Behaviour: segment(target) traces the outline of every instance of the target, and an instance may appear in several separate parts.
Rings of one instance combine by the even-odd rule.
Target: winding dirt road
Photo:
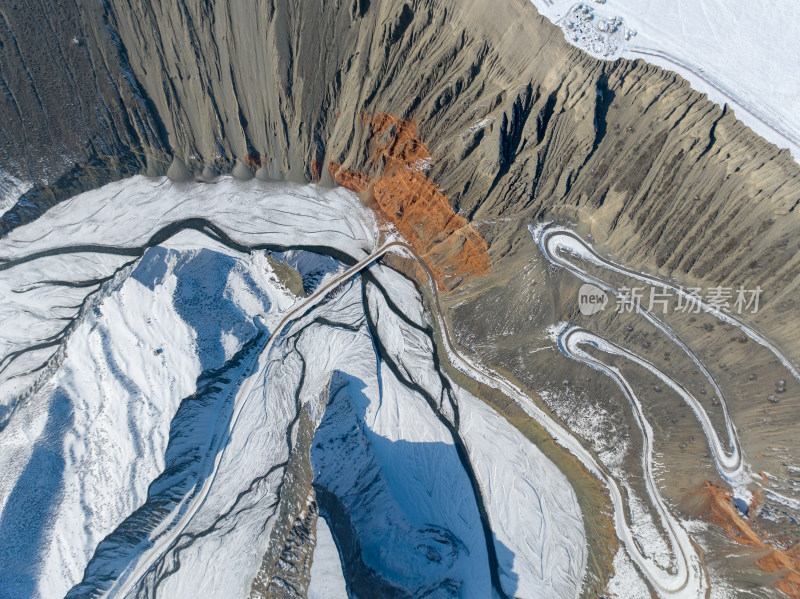
[[[709,586],[708,576],[703,563],[687,533],[666,510],[675,559],[672,570],[665,570],[641,552],[625,516],[626,511],[624,495],[617,482],[608,471],[580,441],[545,412],[516,385],[471,360],[459,352],[452,341],[441,311],[435,280],[421,259],[411,247],[401,243],[403,251],[416,260],[425,271],[432,294],[446,352],[453,366],[469,377],[501,392],[512,399],[546,430],[553,440],[577,457],[587,469],[606,485],[613,503],[613,517],[616,534],[623,544],[628,554],[661,597],[704,598]]]

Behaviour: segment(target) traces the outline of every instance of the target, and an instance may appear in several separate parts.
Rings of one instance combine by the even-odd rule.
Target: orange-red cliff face
[[[470,276],[488,273],[490,269],[487,243],[467,221],[455,213],[442,192],[425,172],[432,158],[425,143],[420,139],[415,121],[377,112],[373,117],[365,116],[364,121],[369,130],[369,148],[368,173],[349,171],[332,162],[329,166],[330,172],[337,183],[358,193],[366,193],[374,202],[379,215],[394,225],[425,261],[440,289],[451,289]]]
[[[331,161],[329,164],[329,170],[336,183],[359,194],[363,193],[367,191],[370,183],[369,178],[366,174],[355,171],[349,171],[343,168],[341,164]]]
[[[724,529],[729,536],[738,543],[763,551],[763,555],[754,563],[766,572],[776,574],[780,576],[773,586],[791,598],[800,598],[800,550],[796,547],[782,549],[773,545],[754,527],[752,523],[741,516],[733,505],[731,492],[706,482],[703,487],[688,497],[687,505],[694,514]]]

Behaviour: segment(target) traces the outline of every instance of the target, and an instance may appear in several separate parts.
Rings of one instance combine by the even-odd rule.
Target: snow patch
[[[607,587],[607,591],[610,597],[617,599],[640,599],[651,595],[650,591],[623,548],[619,548],[616,553],[613,561],[614,575],[609,581]]]
[[[693,87],[720,105],[729,104],[744,123],[766,139],[782,148],[788,148],[796,160],[800,160],[800,87],[794,66],[800,44],[800,10],[788,4],[757,2],[746,0],[608,0],[599,7],[567,0],[531,0],[541,14],[562,27],[567,41],[598,58],[613,60],[621,57],[640,58],[679,74],[688,80]]]

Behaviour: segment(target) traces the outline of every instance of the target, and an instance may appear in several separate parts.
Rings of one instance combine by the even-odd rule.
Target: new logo
[[[595,314],[605,309],[608,302],[608,297],[605,291],[594,285],[588,283],[581,286],[579,293],[579,309],[582,314],[588,316]]]

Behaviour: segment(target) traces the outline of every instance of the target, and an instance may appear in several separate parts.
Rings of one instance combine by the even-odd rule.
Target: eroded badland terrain
[[[0,99],[0,161],[11,174],[34,185],[19,204],[2,217],[2,231],[9,231],[77,192],[134,173],[213,180],[219,174],[343,186],[355,192],[414,247],[434,277],[443,314],[461,351],[520,385],[545,410],[572,429],[610,471],[623,473],[631,495],[647,500],[641,456],[645,449],[628,400],[609,377],[562,354],[545,331],[560,321],[583,327],[650,361],[698,398],[721,437],[727,424],[719,400],[699,366],[653,323],[634,313],[580,314],[577,297],[581,281],[543,256],[528,227],[545,221],[568,226],[610,261],[687,286],[763,288],[760,309],[741,318],[772,341],[795,364],[800,364],[800,235],[800,168],[788,153],[766,142],[675,74],[640,61],[600,62],[578,51],[526,1],[449,0],[398,2],[388,0],[179,3],[111,0],[101,5],[80,0],[73,4],[33,2],[2,8],[0,74],[7,92]],[[720,577],[752,590],[753,596],[800,595],[799,525],[781,497],[800,498],[799,383],[772,352],[713,315],[672,313],[665,320],[718,383],[754,477],[749,510],[736,509],[711,455],[703,428],[680,396],[649,371],[617,357],[610,360],[631,383],[653,430],[658,486],[667,504],[681,518],[692,522],[705,561]],[[583,594],[596,597],[612,574],[616,543],[605,489],[507,397],[473,382],[461,383],[495,407],[564,470],[580,498],[591,562]],[[587,264],[585,268],[617,288],[635,285],[634,279]],[[396,258],[396,266],[416,277],[432,311],[436,307],[424,273]],[[28,33],[40,25],[54,32],[46,45]]]

